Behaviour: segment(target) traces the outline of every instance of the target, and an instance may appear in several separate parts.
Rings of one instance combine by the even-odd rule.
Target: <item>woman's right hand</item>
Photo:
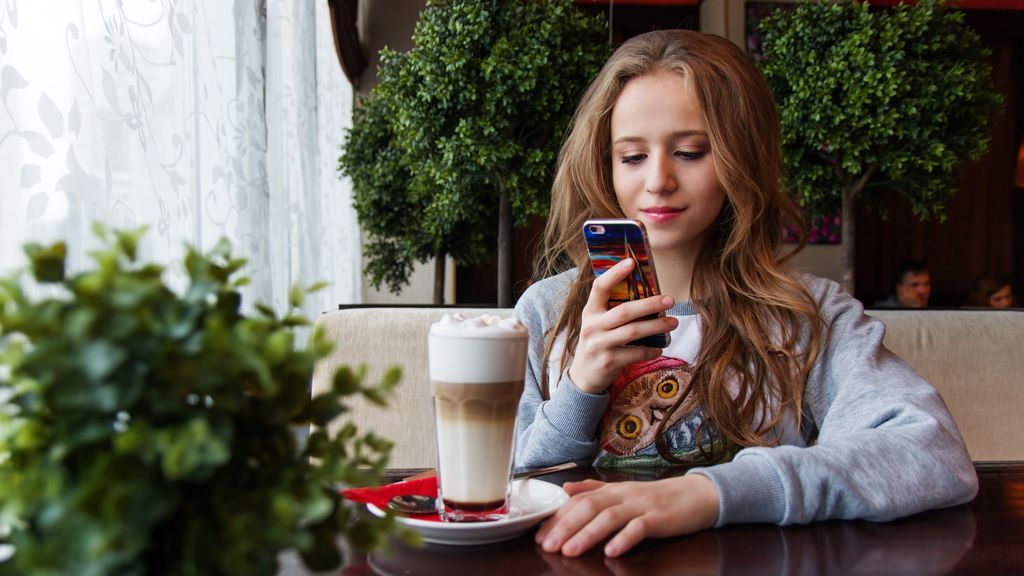
[[[678,320],[669,316],[650,319],[642,318],[670,309],[674,303],[672,296],[662,295],[624,303],[609,309],[608,302],[612,289],[627,277],[635,264],[633,259],[624,259],[594,280],[587,303],[583,309],[579,336],[569,374],[570,379],[582,391],[594,394],[601,394],[612,384],[622,368],[630,364],[656,358],[662,353],[660,348],[627,345],[631,342],[655,334],[669,332],[678,326]]]

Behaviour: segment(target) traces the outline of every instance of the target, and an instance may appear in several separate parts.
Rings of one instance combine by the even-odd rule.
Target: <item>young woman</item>
[[[977,307],[1008,308],[1013,305],[1013,297],[1012,284],[1008,275],[996,272],[987,272],[978,277],[974,282],[966,302],[966,306]]]
[[[748,58],[727,40],[694,32],[661,30],[630,39],[611,57],[583,98],[560,156],[541,264],[541,279],[523,295],[515,311],[532,333],[528,380],[520,405],[516,467],[573,461],[605,467],[694,466],[683,476],[641,484],[588,481],[565,485],[572,499],[536,533],[545,551],[578,555],[610,536],[603,552],[619,556],[644,538],[680,534],[736,522],[800,523],[831,518],[890,519],[928,509],[968,502],[977,491],[976,475],[959,434],[939,395],[910,368],[882,346],[884,325],[864,315],[862,306],[832,282],[792,271],[779,256],[783,223],[800,221],[780,185],[780,129],[770,90]],[[595,281],[580,230],[585,219],[627,216],[645,223],[663,295],[608,308],[609,291],[630,272],[634,262],[625,259]],[[671,331],[672,343],[664,349],[627,345],[639,337]]]

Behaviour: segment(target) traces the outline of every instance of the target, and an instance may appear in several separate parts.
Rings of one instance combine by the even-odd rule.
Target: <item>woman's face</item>
[[[996,308],[1009,308],[1012,304],[1013,297],[1011,285],[1007,285],[992,294],[989,298],[988,302],[991,307]]]
[[[692,84],[686,77],[674,72],[657,72],[634,78],[626,84],[611,114],[611,153],[613,186],[619,205],[627,217],[642,221],[647,229],[652,249],[656,254],[677,251],[694,256],[699,252],[704,234],[720,213],[724,203],[724,194],[719,184],[701,107]]]

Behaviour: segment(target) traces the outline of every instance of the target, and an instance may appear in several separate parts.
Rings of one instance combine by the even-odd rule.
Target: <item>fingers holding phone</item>
[[[611,302],[611,296],[616,288],[631,274],[636,265],[634,260],[629,258],[619,262],[594,281],[588,301],[584,308],[584,316],[590,315],[596,317],[599,327],[609,330],[634,324],[629,330],[621,330],[615,344],[620,346],[629,345],[650,347],[659,349],[667,345],[667,333],[678,324],[674,319],[664,317],[664,313],[674,305],[673,297],[655,294],[638,300],[630,300],[619,304]]]
[[[651,315],[662,314],[674,305],[674,300],[669,296],[660,295],[655,290],[651,295],[641,298],[615,301],[615,293],[621,292],[623,284],[629,276],[633,275],[637,262],[631,258],[626,258],[617,263],[595,279],[584,311],[599,312],[609,311],[613,313],[609,318],[618,323],[628,322]],[[656,347],[665,347],[669,340],[666,338],[661,341],[648,344]]]
[[[669,342],[669,332],[678,325],[678,321],[663,314],[673,305],[673,298],[660,295],[645,232],[641,223],[624,219],[588,220],[583,227],[583,233],[596,277],[582,315],[580,334],[569,376],[578,387],[587,392],[602,393],[614,380],[622,368],[629,364],[655,358]]]
[[[679,325],[675,318],[663,316],[663,312],[673,306],[673,299],[668,296],[653,296],[608,308],[609,284],[621,281],[634,266],[629,259],[613,267],[595,281],[582,315],[580,333],[569,375],[574,384],[583,391],[595,394],[603,393],[618,375],[621,369],[630,364],[656,358],[661,354],[661,348],[634,344],[635,342],[666,333]]]

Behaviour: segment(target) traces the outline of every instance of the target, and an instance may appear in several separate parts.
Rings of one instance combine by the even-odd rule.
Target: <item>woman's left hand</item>
[[[604,549],[606,556],[615,557],[626,552],[645,538],[686,534],[712,527],[717,522],[719,502],[717,490],[708,477],[698,474],[690,475],[651,482],[628,482],[606,483],[595,480],[564,484],[564,489],[572,498],[538,530],[535,540],[547,552],[560,552],[567,556],[579,556],[604,539],[616,532]]]

